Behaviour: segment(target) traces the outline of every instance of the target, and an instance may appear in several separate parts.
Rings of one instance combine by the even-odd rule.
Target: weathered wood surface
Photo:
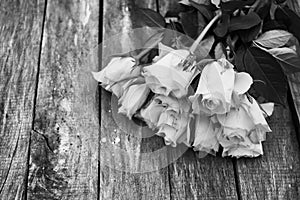
[[[138,126],[124,116],[117,114],[116,106],[117,102],[112,98],[110,94],[102,90],[101,101],[101,133],[100,156],[100,199],[125,199],[170,199],[170,194],[168,176],[168,168],[158,168],[167,160],[166,152],[159,150],[164,146],[162,139],[157,137],[147,138],[142,138],[145,133],[149,130]],[[130,0],[126,1],[120,0],[105,0],[104,4],[103,59],[103,65],[107,60],[107,56],[117,53],[133,50],[138,44],[130,42],[134,37],[131,32],[135,26],[133,17],[134,13],[133,6],[156,9],[155,1],[136,1]],[[140,42],[135,39],[135,42]]]
[[[300,195],[299,190],[300,192],[300,168],[299,145],[297,139],[295,128],[288,105],[285,110],[283,107],[275,107],[275,111],[268,121],[273,133],[268,133],[267,140],[263,143],[264,151],[264,156],[253,159],[242,158],[237,160],[237,174],[240,190],[241,199],[258,199],[256,200],[265,199],[299,199]]]
[[[47,3],[46,15],[43,34],[36,105],[35,111],[34,128],[32,132],[30,148],[30,156],[28,184],[28,199],[97,199],[98,191],[98,137],[100,128],[98,120],[98,105],[96,101],[98,97],[96,92],[97,84],[92,78],[91,71],[97,70],[97,55],[98,32],[99,22],[99,2],[95,0],[83,1],[68,1],[52,0]]]
[[[36,0],[20,1],[2,0],[0,4],[1,5],[0,12],[0,199],[21,199],[26,196],[26,185],[28,166],[28,154],[30,134],[32,127],[34,104],[34,99],[36,88],[36,78],[38,69],[38,65],[43,18],[45,1],[34,1]]]
[[[168,166],[171,153],[165,148],[162,138],[154,136],[148,129],[138,126],[121,115],[116,115],[116,99],[103,90],[98,93],[96,81],[92,80],[91,71],[98,71],[98,51],[97,42],[103,39],[103,65],[108,55],[126,51],[140,42],[130,43],[133,38],[130,31],[134,26],[135,21],[133,8],[134,4],[141,7],[157,9],[163,14],[171,7],[175,5],[176,1],[160,0],[104,0],[102,9],[97,0],[85,1],[1,1],[0,24],[0,171],[0,199],[156,199],[281,199],[300,199],[300,161],[298,132],[300,104],[299,98],[300,78],[298,73],[288,78],[293,100],[286,108],[276,107],[275,112],[269,120],[273,132],[269,134],[264,146],[265,155],[259,158],[236,160],[211,156],[198,160],[195,153],[189,150],[180,158]],[[100,9],[104,10],[102,38],[98,28],[102,20]],[[299,12],[298,1],[289,1],[295,10]],[[294,103],[295,110],[288,108]],[[126,35],[120,39],[116,34]],[[101,102],[97,101],[101,95]]]

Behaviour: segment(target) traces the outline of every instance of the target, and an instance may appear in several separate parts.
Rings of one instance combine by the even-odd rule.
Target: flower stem
[[[203,39],[206,34],[212,26],[221,16],[221,12],[218,12],[216,16],[211,20],[203,30],[195,41],[190,48],[190,52],[193,54],[199,44]]]

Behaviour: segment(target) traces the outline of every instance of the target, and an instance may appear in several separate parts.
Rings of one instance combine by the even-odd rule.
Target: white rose
[[[231,98],[234,87],[234,81],[235,73],[233,69],[233,65],[225,59],[222,58],[217,61],[213,61],[205,66],[201,74],[197,90],[194,96],[190,97],[192,104],[194,114],[195,113],[200,113],[200,110],[208,114],[223,114],[229,111],[231,106]]]
[[[190,97],[192,104],[193,112],[197,114],[202,111],[210,115],[217,114],[224,114],[230,111],[230,108],[233,106],[237,107],[240,103],[241,94],[242,95],[248,91],[253,82],[253,81],[250,75],[244,72],[238,73],[233,70],[233,65],[225,59],[222,58],[217,61],[212,62],[206,65],[202,71],[196,93]]]
[[[154,129],[158,129],[157,135],[164,137],[166,145],[171,145],[175,147],[177,143],[186,142],[187,138],[186,133],[187,127],[189,120],[189,116],[190,104],[188,100],[184,98],[182,99],[177,99],[169,96],[157,95],[152,101],[146,108],[141,110],[141,115],[150,128]]]
[[[122,96],[119,100],[119,104],[122,106],[119,109],[119,113],[121,113],[126,114],[129,119],[131,119],[133,114],[135,114],[138,109],[142,106],[147,98],[148,94],[149,94],[150,90],[146,84],[136,84],[129,86],[125,91]]]
[[[214,154],[218,151],[219,147],[219,143],[217,139],[217,135],[220,130],[221,130],[207,115],[203,114],[197,114],[199,115],[195,115],[195,137],[194,141],[192,145],[193,146],[195,151],[203,151],[207,153]]]
[[[123,86],[127,84],[126,83],[132,79],[137,78],[141,73],[140,68],[138,67],[134,67],[136,63],[134,58],[130,57],[113,57],[106,67],[99,72],[94,72],[92,73],[95,79],[99,82],[101,82],[101,85],[107,90],[112,92],[118,97],[120,97],[126,88]]]
[[[153,92],[157,94],[161,94],[165,96],[169,96],[171,94],[177,98],[181,98],[188,94],[188,88],[191,82],[198,72],[198,70],[194,69],[190,71],[184,71],[183,66],[179,63],[182,63],[191,53],[187,50],[173,50],[162,57],[152,64],[143,68],[144,72],[143,74],[146,80],[147,85],[150,87]]]
[[[248,99],[246,95],[243,96],[240,108],[232,108],[227,114],[217,115],[218,120],[223,128],[223,132],[219,134],[218,139],[220,143],[224,148],[223,153],[223,157],[228,155],[238,157],[244,156],[255,157],[263,154],[261,144],[261,142],[265,140],[266,136],[266,132],[271,132],[271,130],[267,123],[265,119],[262,111],[256,101],[253,97],[248,97],[251,98],[251,103]]]

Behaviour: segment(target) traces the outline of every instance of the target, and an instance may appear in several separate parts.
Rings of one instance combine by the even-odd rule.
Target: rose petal
[[[114,82],[116,82],[126,78],[129,78],[138,76],[140,74],[140,70],[139,67],[134,68],[134,71],[133,68],[134,64],[135,66],[135,62],[134,58],[130,57],[114,57],[110,62],[104,69],[105,69],[105,78],[106,78]]]
[[[154,56],[153,62],[156,62],[160,59],[166,55],[170,52],[174,51],[175,49],[172,48],[167,46],[160,42],[159,44],[158,42],[159,55],[155,57]]]
[[[119,112],[127,115],[127,117],[131,119],[132,115],[142,106],[146,99],[150,91],[146,84],[142,84],[138,85],[134,85],[130,86],[127,90],[119,100],[119,102],[121,105],[120,109],[119,107]]]
[[[191,53],[187,50],[174,50],[165,55],[157,61],[150,65],[143,68],[144,72],[143,75],[145,76],[146,82],[150,88],[154,93],[160,94],[168,96],[171,92],[176,98],[181,98],[186,95],[187,95],[189,86],[191,81],[195,76],[199,72],[195,70],[189,71],[183,71],[182,66],[178,65]]]
[[[217,135],[218,129],[215,128],[211,120],[207,116],[200,114],[202,115],[196,115],[195,118],[195,139],[193,144],[195,152],[196,151],[204,151],[208,153],[213,153],[218,151],[219,145],[219,144],[216,137]]]
[[[160,116],[163,111],[165,109],[161,104],[154,100],[144,109],[141,109],[140,113],[142,117],[146,122],[149,127],[153,129],[157,128],[157,124]]]
[[[229,111],[231,104],[231,99],[234,86],[234,81],[235,73],[233,69],[233,65],[225,59],[220,59],[217,61],[211,62],[206,65],[203,70],[201,74],[198,86],[195,95],[189,99],[193,102],[193,108],[197,108],[199,106],[194,105],[195,103],[199,103],[199,101],[196,101],[196,97],[203,97],[200,102],[204,104],[203,106],[207,108],[203,110],[209,114],[213,114],[215,113],[219,114],[223,114]],[[207,101],[212,102],[218,102],[218,106],[217,104],[212,110],[205,105]],[[201,109],[201,105],[199,108]],[[198,112],[197,110],[194,112]],[[201,95],[203,96],[196,96]]]
[[[218,139],[223,148],[222,157],[229,156],[238,157],[236,158],[243,157],[256,157],[263,154],[262,144],[261,143],[257,144],[253,144],[248,137],[245,137],[243,142],[238,143],[234,143],[226,138],[223,134],[219,134],[218,137]]]
[[[242,107],[248,112],[251,119],[256,126],[258,125],[262,126],[260,127],[266,131],[264,132],[270,132],[271,130],[267,122],[264,117],[263,113],[259,106],[257,102],[253,97],[249,96],[248,98],[250,98],[252,102],[252,103],[246,98],[248,97],[244,97],[242,103]]]
[[[242,72],[238,73],[235,73],[234,90],[237,94],[243,94],[247,92],[250,88],[251,84],[252,86],[253,80],[252,78],[248,73]]]
[[[217,115],[217,117],[219,121],[222,126],[227,127],[233,129],[243,129],[248,131],[252,130],[255,126],[255,125],[246,111],[242,106],[241,108],[235,109],[231,109],[231,111],[229,113],[220,115]]]
[[[260,104],[261,109],[264,111],[264,115],[267,115],[264,117],[268,116],[271,116],[274,110],[274,103],[262,103],[264,104]]]

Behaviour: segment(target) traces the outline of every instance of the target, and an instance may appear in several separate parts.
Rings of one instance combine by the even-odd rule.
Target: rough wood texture
[[[237,199],[237,195],[235,182],[233,165],[231,159],[211,156],[209,156],[200,159],[195,156],[195,153],[189,150],[184,156],[172,164],[171,164],[169,168],[171,189],[171,199],[196,199],[218,200],[225,199]]]
[[[100,157],[100,199],[107,200],[111,199],[115,200],[118,199],[122,200],[128,199],[132,200],[149,199],[170,199],[170,195],[167,168],[160,169],[166,162],[167,158],[166,153],[163,148],[163,142],[161,138],[156,137],[142,138],[143,133],[152,133],[145,128],[138,126],[124,116],[117,113],[116,99],[112,98],[110,94],[102,90],[101,103],[101,134]],[[134,20],[132,15],[134,3],[132,0],[128,1],[118,0],[106,0],[104,3],[104,14],[103,61],[107,61],[108,55],[115,53],[125,52],[134,47],[138,44],[132,43],[134,36],[130,35],[133,28]],[[141,1],[139,0],[135,2],[141,7],[155,9],[155,4],[151,4],[147,1]],[[140,43],[136,39],[135,42]]]
[[[269,121],[270,126],[273,132],[267,135],[267,141],[263,144],[265,156],[254,159],[248,159],[244,158],[237,161],[237,167],[240,186],[241,199],[258,199],[256,200],[265,199],[300,199],[300,189],[299,185],[300,181],[300,168],[299,147],[296,136],[295,128],[292,121],[289,109],[277,106]]]
[[[22,199],[26,194],[26,183],[28,166],[27,166],[30,132],[32,128],[34,95],[36,88],[36,80],[41,37],[44,6],[45,2],[32,0],[24,1],[18,1],[2,0],[0,3],[1,6],[0,11],[0,199]]]
[[[95,0],[83,1],[68,1],[52,0],[47,3],[45,26],[43,35],[41,59],[34,124],[31,141],[28,189],[28,199],[83,199],[97,199],[98,189],[98,137],[99,131],[97,95],[96,91],[97,83],[92,79],[91,71],[97,71],[97,51],[99,16],[99,2]]]
[[[171,199],[232,199],[237,199],[237,197],[235,181],[233,165],[231,159],[224,159],[219,156],[217,157],[209,156],[200,159],[196,157],[196,154],[191,150],[189,150],[179,159],[173,163],[169,166]],[[176,0],[168,1],[170,0],[160,0],[160,9],[162,13],[177,6],[178,1]]]

